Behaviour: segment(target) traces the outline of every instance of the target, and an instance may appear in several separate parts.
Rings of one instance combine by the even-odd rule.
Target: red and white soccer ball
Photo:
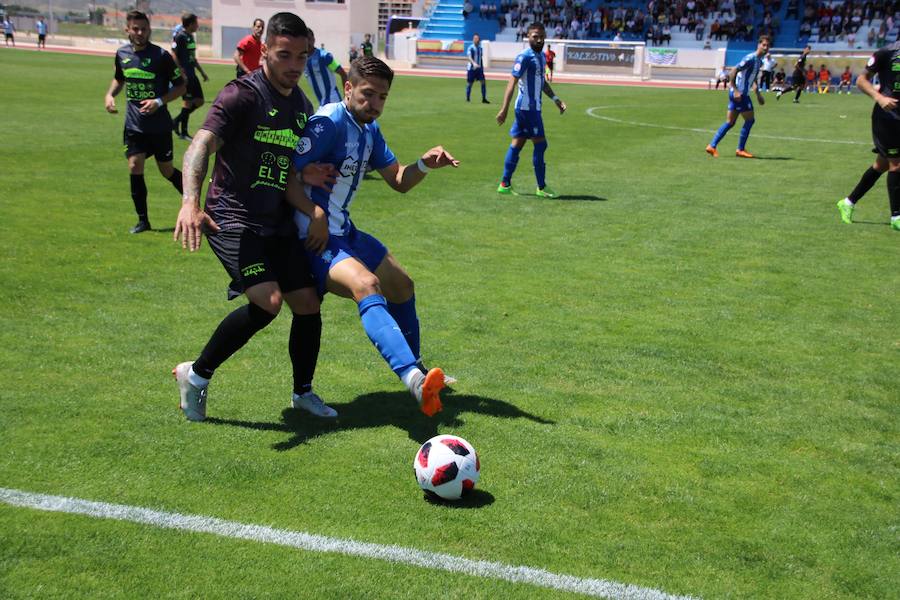
[[[480,477],[480,462],[473,446],[461,437],[450,435],[438,435],[425,442],[416,453],[414,464],[416,478],[421,488],[428,494],[433,494],[445,500],[458,500],[466,493],[474,488]]]

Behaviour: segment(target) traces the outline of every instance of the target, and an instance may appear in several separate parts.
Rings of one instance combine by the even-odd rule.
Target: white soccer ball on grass
[[[438,435],[425,442],[417,452],[414,461],[414,468],[417,481],[427,495],[434,495],[445,500],[457,500],[473,489],[480,476],[480,462],[474,447],[462,437],[451,435]]]

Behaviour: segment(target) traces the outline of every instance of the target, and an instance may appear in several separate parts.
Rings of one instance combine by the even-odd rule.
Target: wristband
[[[160,99],[159,97],[154,99],[158,106],[161,107],[164,105],[164,102],[161,97]]]
[[[419,158],[416,164],[417,169],[424,174],[426,174],[432,170],[431,168],[427,167],[422,159],[423,158]]]
[[[555,102],[559,102],[560,100],[560,99],[557,95],[553,95],[551,99]]]

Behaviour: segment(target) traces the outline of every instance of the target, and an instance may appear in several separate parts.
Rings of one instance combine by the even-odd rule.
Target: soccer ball
[[[414,468],[417,481],[427,495],[435,495],[446,500],[457,500],[474,488],[480,477],[480,462],[473,446],[461,437],[450,435],[438,435],[425,442],[417,452],[414,461]]]

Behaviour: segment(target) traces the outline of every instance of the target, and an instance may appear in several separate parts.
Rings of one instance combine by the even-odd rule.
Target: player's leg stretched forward
[[[403,382],[418,402],[424,414],[431,416],[441,410],[440,390],[445,386],[443,370],[435,368],[423,373],[418,355],[420,338],[412,281],[389,254],[381,262],[376,270],[385,277],[385,284],[390,292],[391,303],[384,295],[380,278],[366,268],[364,264],[355,258],[349,257],[334,263],[328,271],[327,288],[329,292],[352,299],[357,303],[362,325],[370,340],[391,368]]]

